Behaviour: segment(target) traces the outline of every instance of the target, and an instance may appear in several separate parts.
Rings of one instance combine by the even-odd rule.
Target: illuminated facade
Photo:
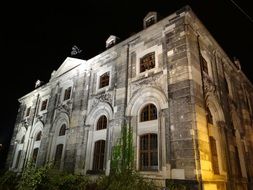
[[[21,171],[27,160],[33,160],[38,166],[52,161],[59,169],[77,173],[93,175],[102,171],[109,175],[112,149],[120,135],[122,126],[127,124],[133,131],[133,144],[135,152],[134,162],[137,170],[142,174],[155,180],[165,187],[167,181],[186,184],[193,189],[215,190],[228,189],[250,189],[253,185],[253,124],[253,86],[243,73],[238,60],[232,62],[188,6],[161,20],[157,20],[156,12],[151,12],[145,17],[143,22],[144,30],[119,43],[115,36],[110,36],[106,42],[107,50],[100,54],[88,60],[82,60],[68,57],[57,71],[53,72],[50,81],[19,99],[20,105],[7,163],[10,170]]]

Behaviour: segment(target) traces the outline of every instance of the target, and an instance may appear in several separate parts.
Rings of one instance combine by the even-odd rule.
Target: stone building
[[[168,181],[172,180],[176,183],[188,184],[192,189],[216,190],[241,190],[252,189],[253,171],[253,86],[241,70],[239,61],[230,59],[189,7],[187,6],[159,21],[156,12],[150,12],[143,20],[144,29],[125,40],[118,43],[116,36],[111,35],[106,42],[107,49],[102,53],[88,60],[83,60],[67,57],[58,70],[53,72],[49,82],[42,85],[38,84],[34,90],[19,99],[20,104],[7,162],[9,169],[18,172],[22,170],[26,162],[31,159],[39,166],[49,162],[54,162],[59,169],[81,174],[94,173],[102,171],[109,175],[112,150],[120,135],[122,126],[130,126],[133,132],[134,162],[136,169],[145,176],[153,179],[165,186]]]

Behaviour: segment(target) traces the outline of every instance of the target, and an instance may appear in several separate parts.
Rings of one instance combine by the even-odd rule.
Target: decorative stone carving
[[[133,95],[142,87],[153,86],[158,87],[162,89],[159,83],[158,84],[158,80],[162,77],[162,72],[158,72],[160,73],[152,74],[154,73],[149,73],[149,77],[142,78],[133,82],[131,87],[132,89],[133,94],[131,95]]]
[[[203,77],[204,81],[204,88],[206,93],[209,92],[215,93],[216,89],[216,88],[213,82],[208,76],[205,76]]]
[[[102,94],[94,98],[93,101],[92,108],[93,108],[98,105],[99,102],[106,102],[110,104],[111,106],[112,104],[112,95],[109,93],[104,93],[106,94]]]

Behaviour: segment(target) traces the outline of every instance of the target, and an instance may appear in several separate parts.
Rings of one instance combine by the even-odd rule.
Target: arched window
[[[23,150],[19,150],[18,153],[15,165],[15,168],[18,168],[19,164],[22,151]]]
[[[38,154],[39,148],[35,148],[33,151],[32,159],[33,163],[36,163],[37,158]]]
[[[157,170],[158,168],[158,149],[157,138],[157,134],[146,134],[140,137],[140,156],[139,160],[140,166],[140,170]]]
[[[100,140],[96,142],[95,143],[94,149],[93,166],[93,170],[96,171],[103,170],[104,168],[104,164],[105,148],[105,140]]]
[[[25,135],[24,134],[20,142],[22,144],[23,144],[25,139]]]
[[[62,156],[63,148],[63,144],[58,144],[56,148],[55,156],[54,163],[56,168],[60,168],[60,165]]]
[[[209,108],[207,106],[207,113],[205,114],[207,114],[206,118],[207,116],[207,121],[209,124],[213,124],[213,117],[211,113]]]
[[[59,134],[59,136],[64,136],[66,132],[66,126],[67,125],[63,124],[60,129]]]
[[[216,140],[211,136],[209,137],[210,145],[211,152],[212,162],[212,166],[214,174],[219,174],[219,170],[218,157],[217,149],[216,144]]]
[[[152,104],[149,104],[147,105],[142,109],[141,114],[140,120],[141,122],[145,121],[156,120],[157,118],[157,111],[156,106]]]
[[[108,128],[107,127],[107,120],[106,115],[105,117],[104,115],[100,117],[97,123],[97,128],[95,129],[100,130]]]
[[[42,135],[41,130],[36,136],[36,141],[40,141],[41,139],[41,133]]]
[[[224,78],[225,88],[226,91],[229,95],[230,91],[229,93],[229,88],[228,83],[226,78]]]

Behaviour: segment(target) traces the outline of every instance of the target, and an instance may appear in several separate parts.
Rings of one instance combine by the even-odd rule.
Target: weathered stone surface
[[[84,174],[92,170],[104,170],[107,175],[110,171],[110,165],[113,147],[121,136],[121,128],[127,125],[132,128],[133,134],[134,160],[135,168],[149,178],[156,178],[162,184],[170,180],[180,183],[188,184],[193,189],[198,189],[198,184],[202,185],[204,189],[231,189],[235,183],[239,186],[246,188],[245,184],[252,188],[253,166],[246,164],[253,160],[252,128],[253,108],[253,87],[237,65],[233,63],[190,9],[186,7],[120,43],[113,46],[102,53],[86,61],[68,57],[54,74],[48,83],[37,88],[20,99],[20,107],[16,121],[7,162],[9,169],[17,172],[22,170],[25,163],[32,158],[35,149],[40,148],[35,162],[39,166],[49,162],[59,161],[59,169],[80,174]],[[154,62],[149,62],[150,57],[142,63],[142,58],[154,52]],[[157,162],[152,163],[150,148],[156,155]],[[39,131],[43,132],[41,139],[36,139]],[[147,171],[143,171],[144,163],[148,163]],[[100,147],[101,152],[94,153],[96,147]],[[102,159],[98,168],[94,163]],[[43,108],[43,100],[47,100],[47,105]],[[18,151],[22,151],[21,156],[18,161]],[[31,109],[30,114],[26,115],[29,106]],[[152,146],[148,146],[154,138]]]

